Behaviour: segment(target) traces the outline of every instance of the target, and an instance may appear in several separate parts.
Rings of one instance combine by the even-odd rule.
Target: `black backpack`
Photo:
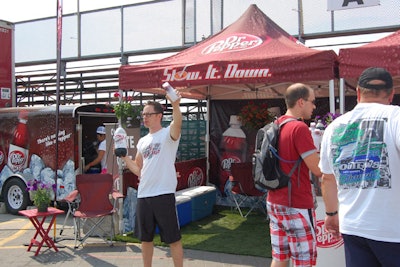
[[[301,157],[295,161],[289,161],[282,158],[278,155],[278,143],[280,128],[286,123],[297,119],[289,118],[278,124],[276,119],[263,127],[264,128],[259,129],[256,137],[255,148],[255,152],[252,157],[253,171],[253,177],[256,187],[262,190],[273,190],[288,186],[290,187],[290,179],[296,168],[300,168]],[[286,174],[280,169],[279,160],[288,163],[295,163],[289,174]]]

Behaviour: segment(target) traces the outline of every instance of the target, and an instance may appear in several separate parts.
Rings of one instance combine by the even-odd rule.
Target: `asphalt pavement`
[[[141,248],[140,244],[118,242],[114,242],[113,246],[107,245],[102,239],[98,238],[90,237],[84,245],[74,249],[72,218],[68,218],[67,223],[61,236],[59,233],[65,218],[65,214],[57,216],[55,228],[50,230],[50,236],[54,240],[59,251],[57,252],[52,248],[46,246],[42,247],[38,255],[34,256],[37,246],[32,246],[31,251],[27,251],[28,245],[35,234],[36,230],[28,218],[9,214],[0,214],[0,266],[11,266],[15,267],[24,266],[41,266],[45,265],[58,266],[93,266],[100,267],[123,266],[143,266],[141,255]],[[195,250],[184,249],[184,266],[203,267],[253,266],[255,267],[270,266],[271,259],[267,258],[218,253]],[[153,266],[160,266],[164,267],[173,266],[172,258],[168,247],[155,247],[153,259]],[[46,229],[48,220],[44,224]]]

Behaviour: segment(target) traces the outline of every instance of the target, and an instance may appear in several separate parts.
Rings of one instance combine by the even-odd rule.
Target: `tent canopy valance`
[[[121,66],[119,72],[119,83],[120,89],[159,94],[166,94],[161,88],[161,84],[167,81],[181,92],[183,97],[195,99],[261,99],[282,97],[285,90],[289,84],[296,82],[303,82],[315,87],[317,96],[328,96],[329,80],[336,78],[337,57],[333,50],[326,51],[311,49],[304,46],[282,29],[270,19],[255,5],[251,5],[243,15],[235,22],[217,34],[206,39],[192,47],[184,50],[172,56],[146,64]]]

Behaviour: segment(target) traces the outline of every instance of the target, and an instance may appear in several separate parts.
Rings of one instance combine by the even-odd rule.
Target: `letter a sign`
[[[328,11],[340,10],[347,9],[372,6],[380,5],[380,0],[328,0]]]

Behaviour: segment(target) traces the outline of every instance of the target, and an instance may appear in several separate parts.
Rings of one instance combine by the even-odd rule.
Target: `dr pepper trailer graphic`
[[[94,143],[96,139],[96,128],[105,123],[118,123],[113,110],[110,106],[98,104],[93,105],[65,106],[60,106],[58,116],[56,116],[56,106],[36,107],[24,107],[0,108],[0,200],[4,201],[8,213],[17,214],[19,210],[26,209],[32,202],[26,189],[28,181],[32,179],[37,179],[49,184],[57,184],[56,196],[58,201],[75,189],[75,177],[77,173],[81,173],[85,162],[89,162],[96,152]],[[56,117],[58,117],[59,126],[56,134]]]

